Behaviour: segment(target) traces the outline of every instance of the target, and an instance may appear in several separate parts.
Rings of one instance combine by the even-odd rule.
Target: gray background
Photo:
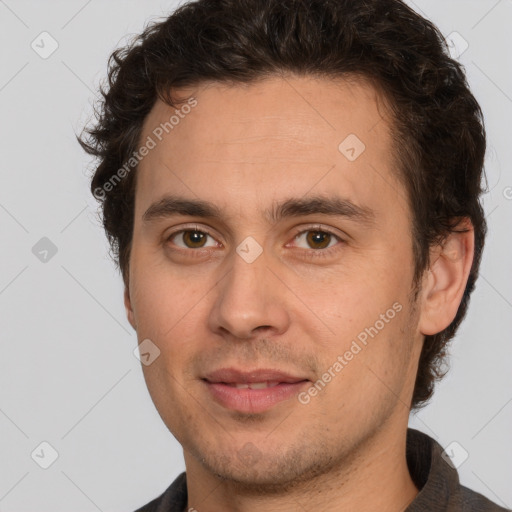
[[[108,257],[108,249],[87,184],[92,161],[82,153],[74,137],[89,117],[98,83],[105,76],[107,56],[129,36],[140,31],[146,22],[170,12],[177,3],[163,0],[129,1],[32,1],[0,0],[0,114],[1,187],[0,192],[0,307],[1,337],[0,385],[0,510],[13,512],[130,511],[157,496],[184,469],[181,448],[162,423],[148,395],[138,360],[133,355],[137,340],[124,315],[121,280]],[[469,456],[459,468],[462,482],[503,505],[512,506],[512,442],[511,338],[512,326],[512,245],[510,237],[512,190],[510,120],[512,113],[512,75],[510,62],[512,14],[512,0],[416,0],[410,4],[437,24],[445,36],[456,30],[469,45],[459,59],[466,67],[470,84],[485,113],[489,144],[486,166],[490,188],[484,199],[490,230],[481,275],[467,318],[452,346],[451,372],[439,386],[433,403],[411,419],[411,425],[430,434],[447,447],[451,442],[457,459],[467,450]],[[33,40],[40,53],[51,50],[52,40],[40,34],[46,30],[60,46],[45,60],[30,46]],[[39,443],[46,441],[58,452],[58,459],[46,470],[39,465],[51,462],[51,449]]]

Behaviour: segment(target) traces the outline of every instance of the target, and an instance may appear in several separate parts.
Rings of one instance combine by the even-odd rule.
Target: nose
[[[288,329],[290,320],[286,305],[285,289],[268,266],[264,252],[252,263],[247,262],[237,254],[233,254],[230,269],[215,289],[217,293],[209,317],[209,326],[212,331],[223,336],[230,336],[237,339],[250,339],[261,335],[270,336],[282,334]]]

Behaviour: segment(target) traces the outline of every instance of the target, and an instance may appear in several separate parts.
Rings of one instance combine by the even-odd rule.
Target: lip
[[[206,386],[210,395],[214,400],[225,408],[247,413],[261,413],[284,401],[289,400],[311,381],[303,377],[292,375],[278,370],[268,369],[257,369],[244,371],[233,368],[223,368],[210,373],[202,379]],[[239,388],[234,387],[235,384],[248,384],[266,382],[272,386],[261,389]]]
[[[206,375],[204,379],[212,383],[227,383],[225,384],[242,383],[244,384],[267,381],[272,381],[282,383],[298,383],[296,382],[307,380],[305,377],[292,375],[279,370],[267,369],[256,369],[244,371],[234,368],[222,368]]]

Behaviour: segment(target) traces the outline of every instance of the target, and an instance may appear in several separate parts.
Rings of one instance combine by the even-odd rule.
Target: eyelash
[[[328,229],[318,225],[311,226],[306,229],[301,229],[295,232],[292,239],[295,240],[301,235],[313,231],[320,232],[324,234],[328,234],[336,239],[338,243],[330,247],[322,249],[310,249],[298,248],[307,258],[319,258],[331,256],[333,251],[339,250],[339,245],[345,242],[339,235]],[[190,226],[171,233],[166,237],[166,242],[171,242],[172,238],[183,233],[196,231],[206,235],[216,240],[215,236],[211,234],[208,230],[202,228],[200,229],[196,226]],[[205,252],[211,252],[212,248],[199,248],[195,249],[191,248],[184,248],[178,247],[173,249],[174,251],[190,253],[197,253],[192,257],[203,257]]]
[[[323,258],[332,256],[332,253],[340,250],[340,245],[344,243],[344,241],[339,235],[335,233],[331,230],[323,227],[319,225],[311,226],[305,229],[302,228],[294,233],[293,237],[293,242],[301,235],[305,233],[312,232],[318,232],[329,235],[336,239],[338,243],[330,247],[322,249],[316,249],[310,248],[306,249],[302,248],[297,249],[307,258],[313,259],[314,258]]]

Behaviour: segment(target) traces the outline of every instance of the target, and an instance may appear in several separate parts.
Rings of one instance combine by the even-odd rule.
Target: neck
[[[220,510],[228,512],[286,512],[317,509],[326,512],[345,510],[392,512],[405,510],[419,492],[412,480],[407,466],[405,437],[406,429],[398,430],[394,424],[394,428],[378,431],[372,438],[367,440],[351,454],[350,458],[342,460],[328,472],[299,482],[292,482],[285,488],[268,490],[249,488],[234,481],[223,479],[213,474],[188,452],[184,452],[187,471],[188,505],[186,510],[196,510],[200,512],[216,512]]]

